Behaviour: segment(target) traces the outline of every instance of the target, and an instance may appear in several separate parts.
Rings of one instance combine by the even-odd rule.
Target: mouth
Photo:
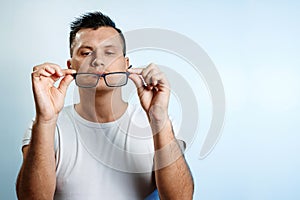
[[[110,72],[104,71],[98,71],[90,69],[91,70],[83,70],[85,71],[81,70],[83,71],[78,71],[78,73],[88,73],[102,75]]]

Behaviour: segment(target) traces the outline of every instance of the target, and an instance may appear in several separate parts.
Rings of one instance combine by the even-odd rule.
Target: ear
[[[67,61],[67,65],[68,69],[72,69],[71,63],[71,59],[68,59]]]
[[[127,70],[130,65],[129,58],[127,57],[125,57],[126,68]]]

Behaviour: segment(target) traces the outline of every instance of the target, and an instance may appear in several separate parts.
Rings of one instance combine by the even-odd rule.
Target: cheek
[[[126,59],[123,57],[120,58],[115,60],[115,62],[113,62],[109,68],[112,70],[117,71],[125,71],[126,69]]]
[[[78,70],[79,66],[80,66],[79,61],[73,58],[72,57],[71,64],[71,68],[77,70]]]
[[[80,71],[78,70],[82,68],[86,68],[91,65],[90,64],[91,61],[87,59],[85,59],[73,58],[71,62],[72,68],[78,71]]]

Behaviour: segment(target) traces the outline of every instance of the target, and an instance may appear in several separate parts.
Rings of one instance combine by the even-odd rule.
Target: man
[[[70,51],[71,57],[67,62],[68,69],[63,69],[56,64],[46,63],[34,67],[32,74],[32,84],[36,110],[36,116],[32,125],[26,133],[23,142],[23,162],[17,181],[17,194],[19,199],[122,199],[144,199],[157,188],[160,199],[192,199],[193,193],[193,180],[179,144],[174,135],[172,125],[168,115],[168,107],[170,92],[169,84],[165,76],[154,63],[144,68],[130,68],[129,58],[125,57],[126,49],[125,40],[121,32],[110,18],[99,12],[88,13],[77,19],[71,24],[70,41]],[[141,106],[129,104],[122,99],[121,86],[126,85],[128,77],[135,83]],[[71,106],[63,108],[64,100],[68,86],[74,78],[79,89],[80,102]],[[56,88],[53,83],[60,80]]]

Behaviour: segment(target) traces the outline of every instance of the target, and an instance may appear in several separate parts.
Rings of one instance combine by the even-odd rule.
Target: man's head
[[[124,37],[120,29],[116,28],[115,23],[108,17],[99,12],[94,12],[92,13],[88,13],[78,18],[71,24],[70,41],[70,50],[71,58],[67,62],[68,68],[74,69],[80,73],[90,73],[103,74],[111,72],[125,72],[129,66],[129,58],[125,56],[126,49]],[[101,78],[98,85],[106,86]]]
[[[70,54],[71,58],[73,55],[74,45],[74,41],[77,33],[82,29],[93,29],[95,30],[101,27],[110,27],[114,29],[118,32],[122,42],[123,48],[123,54],[125,57],[126,53],[126,45],[124,35],[123,35],[121,30],[117,28],[115,24],[109,17],[105,15],[100,12],[91,12],[85,14],[80,17],[75,19],[76,20],[71,23],[71,29],[69,39]]]

